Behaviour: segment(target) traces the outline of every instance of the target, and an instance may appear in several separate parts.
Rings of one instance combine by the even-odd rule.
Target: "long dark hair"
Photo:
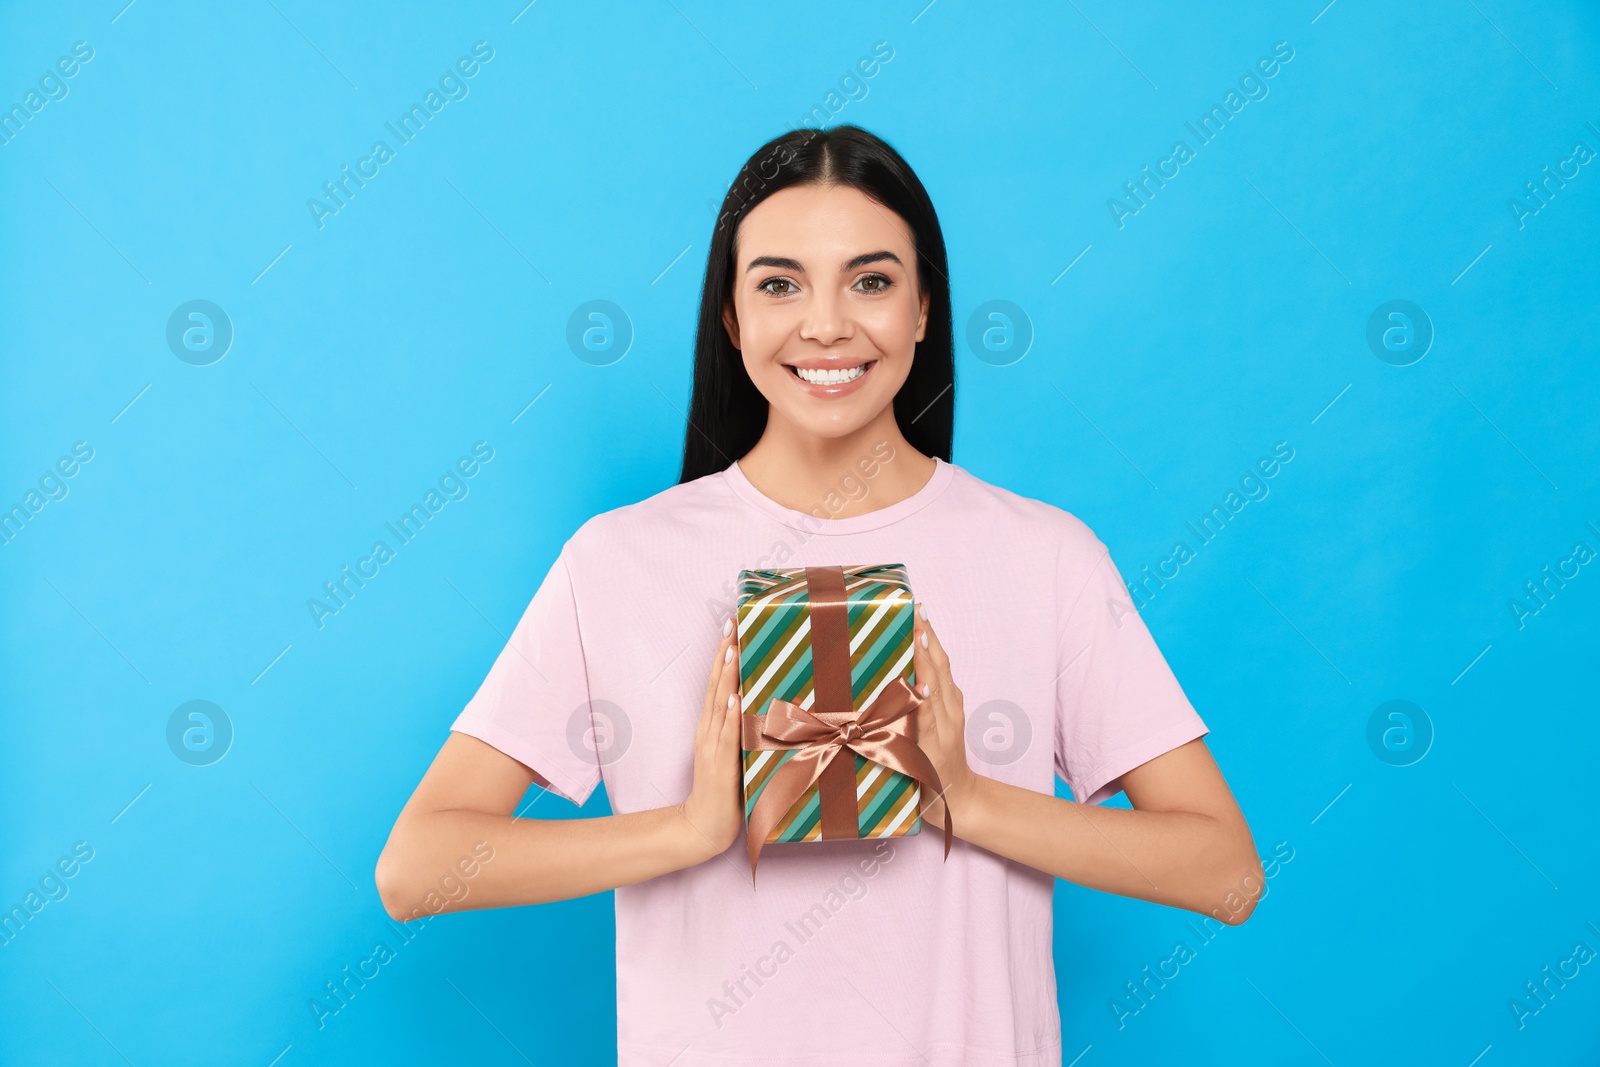
[[[893,401],[898,428],[915,449],[951,462],[954,406],[953,328],[946,251],[940,226],[929,195],[906,161],[882,139],[852,124],[822,130],[799,128],[767,142],[743,164],[722,205],[708,254],[697,329],[692,393],[679,483],[722,471],[756,445],[765,427],[769,406],[750,378],[721,318],[735,277],[734,236],[743,217],[759,203],[781,189],[807,183],[851,186],[901,216],[911,232],[917,253],[919,290],[930,295],[924,339],[917,343],[910,373]]]

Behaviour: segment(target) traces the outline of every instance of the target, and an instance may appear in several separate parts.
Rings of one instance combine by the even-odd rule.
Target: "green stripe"
[[[884,630],[870,647],[863,651],[855,670],[853,699],[858,703],[882,682],[895,661],[901,657],[909,645],[909,619],[896,617],[885,621]],[[909,616],[909,612],[898,612],[894,614]]]
[[[911,789],[917,786],[915,779],[899,773],[885,770],[891,779],[873,800],[868,810],[862,813],[862,836],[868,835],[871,831],[875,830],[894,807],[897,801]]]
[[[802,809],[799,816],[787,831],[781,836],[781,840],[788,841],[802,840],[820,820],[820,794],[812,796]]]
[[[741,664],[751,667],[750,678],[761,672],[756,668],[772,657],[798,628],[806,614],[798,609],[797,601],[790,599],[770,606],[758,614],[756,627],[741,638]]]
[[[784,750],[778,752],[762,783],[756,787],[754,793],[748,796],[746,802],[746,815],[747,821],[762,793],[764,793],[777,771],[787,760],[793,756],[794,750]]]

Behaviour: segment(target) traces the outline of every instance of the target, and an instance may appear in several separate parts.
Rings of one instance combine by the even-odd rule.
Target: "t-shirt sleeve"
[[[581,806],[602,778],[595,746],[586,743],[591,729],[590,699],[575,596],[565,547],[547,574],[476,693],[450,728],[488,743],[533,770],[540,785]]]
[[[1089,574],[1062,575],[1064,603],[1070,604],[1058,654],[1055,768],[1079,802],[1099,804],[1121,791],[1120,775],[1209,731],[1192,706],[1130,599],[1127,589],[1105,546],[1095,539]]]

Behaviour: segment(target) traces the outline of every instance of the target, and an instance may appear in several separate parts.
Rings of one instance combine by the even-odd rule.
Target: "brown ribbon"
[[[916,743],[914,711],[923,700],[902,677],[894,679],[869,706],[856,711],[852,698],[847,598],[842,566],[805,567],[809,601],[814,699],[814,711],[781,699],[771,699],[767,714],[742,716],[744,750],[796,750],[766,781],[747,825],[747,846],[754,880],[758,857],[769,833],[813,783],[817,783],[822,839],[860,839],[854,753],[920,782],[923,804],[944,792],[937,771]],[[944,852],[946,859],[951,846],[953,821],[946,801],[944,824]]]

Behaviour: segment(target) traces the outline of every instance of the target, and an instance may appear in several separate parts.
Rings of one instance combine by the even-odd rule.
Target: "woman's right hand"
[[[736,628],[731,618],[714,656],[696,734],[691,794],[677,807],[709,858],[731,848],[744,824],[742,730],[739,696],[739,653]]]

